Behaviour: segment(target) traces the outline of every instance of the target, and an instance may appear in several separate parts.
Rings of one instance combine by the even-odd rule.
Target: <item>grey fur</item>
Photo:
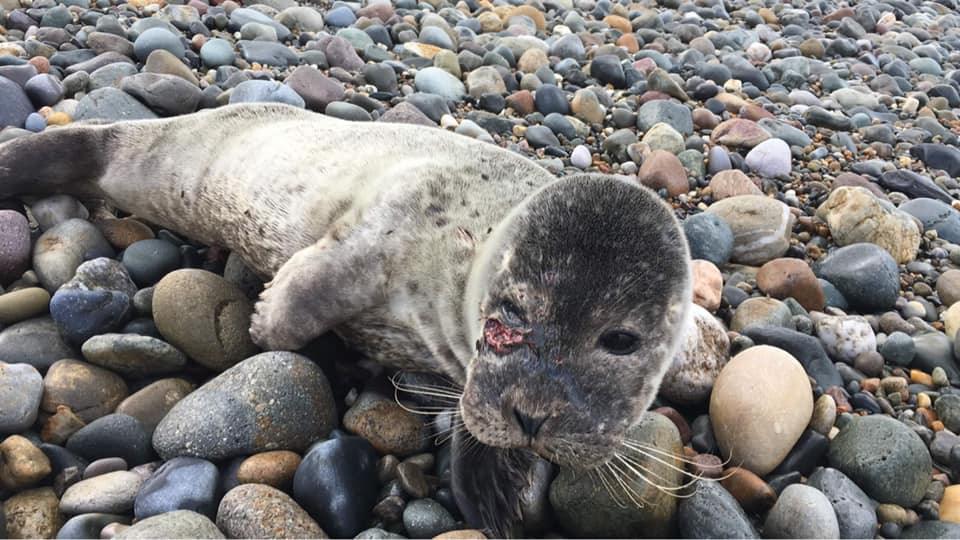
[[[29,193],[70,192],[85,197],[104,198],[117,207],[201,241],[235,250],[255,271],[272,280],[258,303],[250,333],[266,349],[296,349],[331,329],[368,356],[388,366],[440,373],[465,386],[460,408],[471,435],[492,449],[485,462],[505,464],[494,486],[502,495],[474,493],[475,502],[463,502],[464,494],[485,483],[466,455],[455,461],[461,503],[476,506],[467,516],[500,516],[495,523],[482,523],[494,532],[509,533],[519,517],[516,496],[501,493],[526,478],[524,453],[532,450],[562,465],[591,466],[606,460],[650,403],[675,349],[690,302],[691,289],[685,240],[670,209],[654,194],[636,184],[597,174],[557,179],[525,158],[497,147],[441,130],[408,125],[349,123],[281,105],[236,105],[172,119],[61,128],[0,145],[0,197]],[[613,355],[599,344],[610,328],[635,333],[640,348],[626,355]],[[484,332],[485,324],[508,324],[524,343],[494,348]],[[516,415],[533,418],[543,427],[536,437],[523,432]],[[502,302],[507,297],[521,313],[515,320],[504,317]]]

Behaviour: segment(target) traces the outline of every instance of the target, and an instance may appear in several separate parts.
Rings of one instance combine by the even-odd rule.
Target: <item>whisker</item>
[[[623,489],[625,494],[627,495],[637,508],[643,508],[647,502],[641,495],[636,492],[636,489],[623,480],[623,476],[629,476],[626,472],[622,470],[616,465],[608,461],[607,464],[608,468],[615,473],[615,479]]]
[[[685,475],[692,475],[685,469],[677,466],[662,459],[643,449],[627,446],[627,448],[647,458],[655,461]],[[671,456],[681,461],[683,461],[676,456]]]
[[[615,454],[614,458],[623,462],[629,466],[631,465],[640,469],[645,473],[650,475],[663,482],[674,483],[669,479],[664,477],[651,468],[646,466],[639,461],[633,458],[619,454]],[[693,479],[685,483],[671,487],[660,485],[659,487],[665,490],[674,491],[681,491],[691,486],[701,479],[701,476],[692,474],[688,472],[685,476],[689,476]]]
[[[624,441],[622,445],[636,451],[644,451],[656,453],[668,457],[673,458],[684,463],[691,464],[698,464],[697,462],[681,454],[669,451],[650,445],[639,443],[632,441]]]
[[[701,464],[683,455],[668,451],[662,449],[651,445],[635,442],[637,441],[627,441],[627,443],[646,450],[677,459],[687,464],[695,465],[699,465]],[[726,468],[728,464],[732,462],[733,458],[733,450],[731,449],[730,457],[720,463],[721,467]]]
[[[613,488],[605,477],[603,468],[592,469],[591,473],[596,473],[602,484],[609,495],[614,502],[619,508],[626,509],[627,505],[623,504]]]
[[[424,394],[431,393],[435,395],[441,395],[449,397],[454,397],[458,399],[462,396],[462,390],[455,387],[447,387],[425,384],[418,384],[403,382],[400,378],[399,372],[390,379],[395,388],[401,390],[412,393],[419,393]]]
[[[423,389],[401,386],[397,386],[395,389],[395,393],[402,392],[413,395],[428,396],[442,400],[453,401],[459,401],[461,394],[447,393],[434,390]]]
[[[691,483],[686,484],[682,486],[678,486],[668,487],[652,481],[642,473],[631,466],[632,465],[621,456],[615,456],[620,461],[642,480],[662,493],[673,498],[687,498],[691,497],[696,493],[682,494],[676,492],[685,489],[700,479],[698,477]],[[669,481],[661,477],[649,469],[638,465],[638,467],[648,473],[659,478],[663,481]]]

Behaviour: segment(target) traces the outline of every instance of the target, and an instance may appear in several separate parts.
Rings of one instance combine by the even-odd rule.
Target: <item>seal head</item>
[[[556,464],[586,469],[606,463],[623,441],[624,435],[650,405],[677,346],[677,336],[689,311],[691,288],[686,241],[671,211],[652,191],[610,176],[588,175],[564,178],[539,190],[507,217],[479,255],[469,278],[466,306],[476,324],[476,355],[469,365],[460,409],[468,432],[486,446],[530,450]]]

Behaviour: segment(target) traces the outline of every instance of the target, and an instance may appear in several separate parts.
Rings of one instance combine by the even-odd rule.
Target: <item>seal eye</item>
[[[635,351],[639,345],[639,337],[629,332],[621,330],[612,330],[603,334],[598,341],[599,345],[609,353],[616,355],[627,355]]]
[[[516,326],[524,324],[522,312],[518,306],[508,299],[504,299],[500,305],[500,310],[502,314],[503,323],[504,322],[510,325]]]

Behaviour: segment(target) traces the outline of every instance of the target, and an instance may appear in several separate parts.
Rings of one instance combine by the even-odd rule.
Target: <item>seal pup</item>
[[[452,487],[468,522],[497,536],[520,533],[520,496],[538,456],[567,467],[592,468],[608,460],[649,405],[670,362],[689,311],[691,288],[686,240],[671,210],[651,190],[611,176],[585,174],[558,179],[526,158],[495,146],[438,129],[398,124],[345,122],[284,105],[247,103],[169,119],[57,128],[0,144],[0,197],[61,192],[104,200],[143,219],[206,243],[235,250],[259,275],[270,279],[252,317],[251,336],[263,349],[296,350],[330,329],[369,357],[391,367],[442,374],[464,387],[456,406],[466,429],[455,434]]]

